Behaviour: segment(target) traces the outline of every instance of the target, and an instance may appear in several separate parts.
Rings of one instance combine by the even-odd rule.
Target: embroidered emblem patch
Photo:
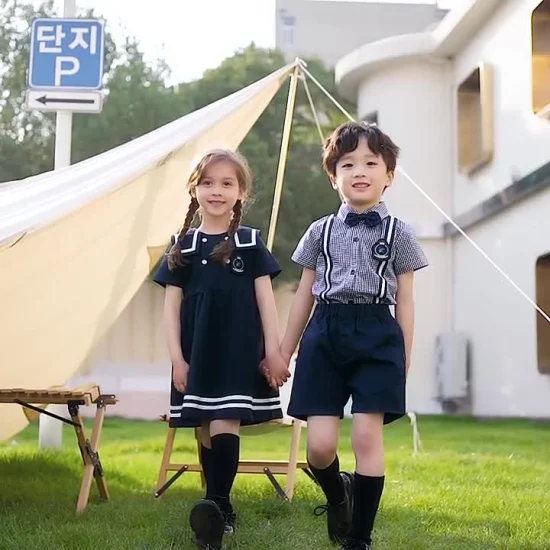
[[[236,273],[243,273],[244,269],[244,263],[243,259],[239,256],[238,256],[233,259],[232,264],[232,270]]]
[[[372,257],[377,260],[384,261],[390,259],[390,247],[388,243],[384,239],[380,239],[373,245],[372,250]]]

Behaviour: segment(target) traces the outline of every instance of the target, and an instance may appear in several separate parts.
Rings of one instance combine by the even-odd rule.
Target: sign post
[[[71,165],[72,118],[73,112],[98,113],[102,111],[103,97],[103,65],[105,36],[103,22],[95,19],[77,19],[75,0],[64,0],[64,18],[37,18],[32,22],[28,86],[25,105],[27,110],[56,111],[55,157],[54,168],[58,169]]]
[[[105,35],[103,21],[91,19],[80,19],[76,17],[76,0],[64,0],[64,12],[62,18],[38,18],[32,21],[28,84],[25,105],[26,110],[56,111],[56,123],[54,169],[57,170],[71,165],[72,125],[73,112],[92,113],[101,113],[103,102],[103,67]],[[62,422],[42,414],[39,417],[39,447],[62,448]],[[54,405],[47,408],[60,416],[65,416],[66,412],[62,406]]]

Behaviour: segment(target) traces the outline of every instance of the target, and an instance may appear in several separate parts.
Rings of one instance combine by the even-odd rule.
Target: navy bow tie
[[[345,220],[345,223],[350,226],[356,226],[361,223],[363,223],[368,227],[374,227],[381,223],[381,217],[379,213],[374,211],[370,211],[370,212],[358,214],[353,212],[348,213]]]

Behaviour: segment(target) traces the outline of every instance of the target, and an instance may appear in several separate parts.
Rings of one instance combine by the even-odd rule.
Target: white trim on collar
[[[257,246],[258,241],[257,237],[259,230],[251,228],[250,229],[246,228],[249,230],[244,229],[246,233],[250,234],[250,242],[243,242],[240,240],[238,231],[234,235],[234,241],[237,248],[251,248]],[[191,245],[187,248],[182,248],[181,251],[182,254],[188,254],[194,252],[196,252],[198,248],[199,236],[200,231],[195,228],[190,228],[190,230],[193,234]],[[180,238],[180,234],[175,234],[174,237],[176,241]],[[241,231],[244,228],[240,228]],[[186,237],[190,234],[188,233]]]
[[[250,230],[251,236],[251,241],[248,243],[242,243],[239,238],[238,231],[234,233],[234,238],[237,248],[240,248],[253,247],[257,245],[257,238],[258,230],[256,229],[252,229]]]
[[[193,237],[191,242],[191,246],[188,248],[182,248],[180,253],[184,254],[192,252],[196,252],[197,248],[199,232],[194,228],[190,228],[190,230],[188,230],[193,232]],[[181,238],[181,234],[174,234],[175,242],[176,242]],[[183,242],[185,238],[185,237],[180,241]]]

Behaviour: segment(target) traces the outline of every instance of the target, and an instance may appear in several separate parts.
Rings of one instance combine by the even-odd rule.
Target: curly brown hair
[[[199,211],[199,204],[195,196],[195,190],[204,177],[205,170],[214,163],[224,161],[232,163],[235,169],[242,199],[237,201],[233,209],[233,214],[228,232],[230,238],[216,246],[212,252],[211,257],[215,260],[224,263],[231,257],[234,246],[233,238],[240,225],[243,214],[243,205],[249,198],[252,185],[252,175],[247,160],[240,153],[227,149],[214,149],[205,154],[196,166],[191,174],[187,183],[187,189],[191,197],[188,210],[182,227],[175,242],[167,253],[168,267],[172,270],[179,266],[186,265],[181,252],[181,238],[186,235]]]

